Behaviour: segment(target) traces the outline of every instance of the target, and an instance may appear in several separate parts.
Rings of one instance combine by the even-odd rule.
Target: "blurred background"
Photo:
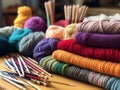
[[[26,5],[31,7],[34,15],[40,16],[41,17],[45,19],[46,19],[45,16],[44,2],[49,0],[0,0],[0,27],[5,26],[5,25],[8,26],[13,25],[13,20],[16,18],[17,14],[17,8],[22,5]],[[110,11],[108,10],[107,9],[119,9],[120,7],[120,0],[55,0],[55,20],[57,21],[61,19],[64,19],[63,6],[66,5],[70,5],[74,4],[85,5],[90,6],[88,7],[92,8],[92,11],[88,11],[91,13],[87,15],[93,15],[91,14],[98,12],[96,13],[100,12],[101,14],[101,11],[97,11],[98,9],[101,10],[98,8],[106,8],[106,12],[107,11]],[[113,11],[115,10],[111,10]]]

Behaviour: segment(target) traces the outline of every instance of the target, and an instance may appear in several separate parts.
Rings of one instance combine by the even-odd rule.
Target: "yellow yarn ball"
[[[46,31],[46,38],[56,38],[62,40],[63,38],[64,27],[59,26],[55,25],[50,25]]]
[[[64,39],[70,39],[74,38],[74,36],[77,30],[76,28],[77,24],[75,23],[73,24],[71,24],[66,27],[64,31]]]
[[[32,17],[32,11],[30,7],[24,6],[20,6],[22,7],[19,7],[17,12],[18,14],[15,20],[14,21],[14,26],[16,27],[23,28],[24,26],[25,21],[31,17]]]

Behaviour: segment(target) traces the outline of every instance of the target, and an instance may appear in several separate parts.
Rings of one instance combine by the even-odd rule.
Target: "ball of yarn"
[[[64,27],[59,26],[55,25],[51,25],[51,27],[50,25],[46,31],[46,38],[57,38],[61,40],[63,39],[63,37]]]
[[[12,26],[8,26],[0,28],[0,34],[4,36],[8,39],[14,30],[17,29],[16,27]]]
[[[23,28],[24,26],[25,21],[32,16],[32,11],[30,7],[24,6],[20,6],[22,7],[19,7],[17,12],[18,14],[15,20],[14,21],[14,26],[17,27]]]
[[[45,21],[40,17],[36,16],[29,18],[25,23],[24,28],[28,28],[35,32],[36,31],[41,31],[45,32],[46,28],[47,30],[47,25]]]
[[[45,57],[46,56],[51,55],[53,51],[57,49],[57,44],[59,41],[59,39],[51,38],[47,38],[43,39],[39,42],[38,43],[35,47],[33,53],[33,57],[39,62],[41,58]]]
[[[36,44],[45,37],[45,34],[42,32],[33,32],[35,33],[30,33],[21,39],[19,45],[19,52],[23,54],[28,56],[32,56],[33,54],[33,50]]]
[[[7,54],[8,54],[8,53],[10,50],[9,44],[7,38],[6,38],[2,35],[0,35],[0,56]]]
[[[76,26],[78,25],[76,24],[71,24],[67,26],[64,30],[64,39],[69,39],[74,38],[74,36],[77,30]]]
[[[120,33],[120,22],[118,21],[112,21],[114,22],[106,21],[88,21],[80,23],[77,25],[77,30],[81,32],[87,32],[98,33],[102,33],[105,34],[103,33],[109,34],[113,34]]]
[[[9,38],[9,45],[10,43],[11,47],[13,47],[13,48],[18,50],[20,40],[25,36],[30,33],[33,32],[29,29],[16,29],[11,35]]]
[[[57,22],[55,22],[55,25],[62,26],[62,27],[66,27],[68,24],[68,20],[61,20]]]

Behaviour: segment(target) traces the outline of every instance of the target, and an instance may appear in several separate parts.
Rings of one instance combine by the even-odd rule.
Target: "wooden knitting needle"
[[[22,56],[24,59],[28,61],[35,66],[41,70],[45,73],[50,76],[51,76],[53,75],[49,73],[36,64],[32,62],[27,58],[23,56]]]

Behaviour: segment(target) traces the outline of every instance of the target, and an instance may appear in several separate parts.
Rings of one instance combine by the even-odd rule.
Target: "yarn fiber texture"
[[[38,16],[34,16],[25,21],[25,23],[24,28],[28,28],[32,30],[33,32],[37,31],[41,31],[45,32],[47,28],[47,24],[46,23],[41,17]]]
[[[9,43],[11,47],[17,50],[19,49],[19,43],[22,38],[33,31],[29,30],[31,29],[16,29],[11,35],[9,38]]]
[[[20,6],[22,7],[18,7],[18,11],[17,12],[18,14],[15,20],[14,21],[14,26],[17,27],[23,28],[24,26],[25,21],[31,17],[32,17],[32,11],[30,7],[24,6]]]
[[[68,20],[59,20],[61,21],[55,22],[55,25],[65,27],[68,25]]]
[[[53,51],[55,51],[57,48],[57,44],[59,41],[59,39],[50,38],[46,38],[44,39],[43,39],[39,42],[37,44],[34,49],[33,53],[33,57],[39,62],[41,58],[45,57],[46,56],[51,55]]]
[[[24,55],[31,56],[33,55],[33,51],[35,46],[38,42],[44,38],[45,38],[45,34],[42,32],[33,32],[35,33],[30,33],[21,39],[19,45],[19,52]]]
[[[103,33],[108,34],[115,34],[120,33],[120,22],[118,21],[112,21],[114,22],[106,21],[85,21],[87,22],[82,22],[77,25],[77,30],[81,32],[89,32],[96,33],[100,33],[105,34]]]
[[[120,79],[116,78],[117,77],[113,77],[100,73],[96,72],[86,69],[72,65],[68,64],[58,61],[50,56],[45,56],[47,57],[42,58],[40,62],[39,63],[40,66],[50,72],[51,72],[61,75],[74,79],[78,81],[82,81],[86,83],[89,83],[93,85],[101,87],[108,90],[117,90],[117,89],[119,90],[120,86],[120,84],[119,86]]]
[[[71,53],[66,51],[61,50],[57,50],[52,53],[52,57],[56,59],[57,60],[62,61],[66,63],[78,66],[86,69],[90,69],[90,70],[98,72],[109,75],[114,76],[119,78],[120,76],[119,72],[120,74],[120,65],[119,63],[115,63],[102,60],[98,59],[93,59],[85,57]]]
[[[119,43],[120,39],[120,34],[99,34],[84,32],[78,32],[77,34],[76,32],[75,38],[76,42],[77,42],[82,45],[94,47],[101,48],[109,48],[120,49],[120,41]]]
[[[77,30],[76,26],[78,25],[76,24],[71,24],[67,26],[66,26],[64,30],[64,39],[69,39],[74,38],[74,36]]]
[[[10,50],[9,44],[7,38],[2,35],[0,35],[0,56],[8,54]]]
[[[0,34],[4,36],[8,39],[15,29],[18,29],[16,27],[12,26],[8,26],[0,28]]]
[[[88,47],[78,44],[74,39],[70,39],[68,40],[64,40],[60,41],[57,45],[57,48],[63,50],[71,52],[76,54],[90,58],[99,59],[104,60],[108,61],[106,60],[116,62],[120,62],[120,50],[116,49],[112,49],[100,48]]]
[[[46,31],[46,38],[56,38],[62,40],[63,39],[64,27],[59,26],[55,25],[50,25]]]

